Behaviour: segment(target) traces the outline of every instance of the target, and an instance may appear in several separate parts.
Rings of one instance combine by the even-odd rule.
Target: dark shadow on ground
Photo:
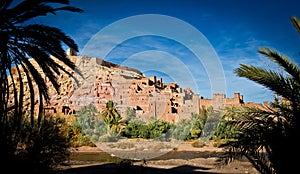
[[[81,167],[66,169],[58,171],[57,174],[191,174],[195,173],[199,174],[204,173],[213,173],[208,171],[212,168],[203,167],[199,167],[187,165],[184,165],[168,169],[157,168],[153,167],[142,166],[132,165],[121,165],[113,163],[107,163],[109,164],[104,164],[96,165]]]

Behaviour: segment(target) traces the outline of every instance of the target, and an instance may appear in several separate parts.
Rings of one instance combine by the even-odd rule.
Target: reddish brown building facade
[[[230,106],[238,106],[247,104],[259,107],[263,105],[252,103],[247,103],[243,101],[243,96],[235,92],[233,98],[227,98],[225,94],[213,94],[212,99],[200,97],[198,94],[194,94],[192,90],[188,88],[181,88],[178,84],[174,83],[164,84],[162,78],[157,78],[156,76],[146,77],[136,69],[117,65],[97,58],[90,58],[86,56],[78,56],[74,53],[69,52],[68,55],[71,60],[75,62],[78,69],[82,72],[82,76],[77,75],[74,70],[68,69],[69,72],[72,72],[78,81],[77,83],[70,77],[63,73],[57,78],[61,86],[60,91],[56,92],[50,82],[45,78],[49,88],[50,101],[45,106],[45,111],[54,113],[75,114],[80,108],[89,104],[94,104],[100,113],[110,99],[117,104],[117,108],[123,117],[128,109],[135,110],[136,116],[146,121],[153,117],[174,123],[181,119],[191,117],[191,113],[199,114],[200,109],[211,107],[215,109],[223,109]],[[29,89],[26,83],[26,74],[22,73],[25,85],[25,110],[29,110]],[[36,96],[36,103],[38,103],[37,87],[35,86]],[[30,61],[42,72],[38,67],[33,60]],[[10,103],[14,102],[12,97]]]

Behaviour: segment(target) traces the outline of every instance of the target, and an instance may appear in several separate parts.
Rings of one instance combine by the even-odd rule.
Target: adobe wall
[[[213,98],[204,98],[195,93],[189,88],[181,88],[177,83],[164,84],[163,79],[152,76],[148,78],[144,76],[138,71],[125,67],[121,68],[114,64],[105,61],[101,59],[91,58],[83,56],[76,56],[71,52],[70,59],[75,62],[79,69],[83,72],[83,76],[75,76],[79,81],[78,85],[75,81],[63,72],[57,77],[62,89],[57,93],[49,80],[45,77],[45,81],[49,89],[50,103],[44,107],[46,112],[51,112],[67,114],[74,114],[83,106],[90,104],[94,104],[100,113],[105,108],[107,101],[112,100],[117,104],[117,108],[122,116],[126,116],[126,111],[128,107],[136,111],[136,116],[146,121],[151,117],[164,120],[169,122],[176,123],[181,119],[190,118],[192,113],[199,114],[201,109],[207,109],[211,106],[218,111],[227,107],[244,105],[262,107],[263,105],[250,102],[243,102],[243,96],[235,92],[233,98],[227,98],[225,94],[213,94]],[[29,90],[26,79],[26,74],[22,73],[25,85],[24,87],[25,91],[24,101],[25,105],[24,109],[29,111]],[[36,96],[35,102],[38,103],[37,87],[34,82],[35,97]],[[11,96],[10,103],[14,103],[14,98]],[[66,70],[74,74],[74,70],[68,69]],[[31,60],[33,65],[37,66],[35,61]],[[38,111],[37,104],[34,112]],[[40,73],[42,69],[37,68]]]

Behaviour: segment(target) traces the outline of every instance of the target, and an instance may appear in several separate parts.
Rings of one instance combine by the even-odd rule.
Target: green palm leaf
[[[268,48],[260,48],[259,50],[259,54],[260,53],[268,57],[268,58],[276,63],[285,70],[285,72],[289,73],[299,84],[300,82],[300,70],[297,64],[291,61],[290,58],[287,57],[279,53],[275,50]]]
[[[298,83],[296,83],[294,79],[289,77],[285,77],[284,75],[274,71],[264,69],[250,65],[241,64],[240,67],[235,69],[234,71],[238,76],[247,78],[248,79],[258,83],[271,90],[274,91],[280,95],[285,97],[290,100],[295,101],[295,100],[299,101],[300,99],[299,97],[298,99],[299,93],[299,88]]]

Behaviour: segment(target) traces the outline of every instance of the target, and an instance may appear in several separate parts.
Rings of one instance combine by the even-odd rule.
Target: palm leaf
[[[34,114],[35,100],[35,96],[33,84],[32,78],[30,74],[28,69],[27,68],[22,61],[21,65],[23,69],[24,73],[25,72],[27,78],[30,94],[30,120],[31,126],[34,126]]]
[[[279,53],[275,50],[268,48],[259,48],[259,50],[258,52],[266,56],[271,60],[278,64],[281,67],[294,78],[300,85],[300,70],[297,64],[291,61],[291,59]]]
[[[295,29],[297,30],[298,34],[300,34],[300,22],[298,17],[294,16],[291,18],[291,21]]]
[[[25,59],[23,62],[24,64],[28,70],[30,72],[31,76],[37,85],[38,86],[39,94],[44,96],[47,102],[49,100],[49,96],[47,87],[42,76],[41,75],[37,70],[35,66],[33,65],[32,64],[28,59]]]
[[[13,0],[1,0],[0,3],[0,12],[4,9],[8,8],[10,4],[11,4]]]
[[[13,8],[9,10],[8,11],[7,15],[9,18],[11,23],[15,24],[20,23],[22,23],[33,18],[41,16],[45,16],[49,13],[56,14],[56,11],[60,11],[64,10],[65,11],[78,12],[82,12],[82,10],[81,9],[69,6],[60,7],[58,8],[54,8],[46,4],[47,3],[53,3],[68,4],[69,2],[70,1],[58,0],[57,1],[47,0],[36,1],[30,0],[24,0],[24,1],[20,3]]]
[[[24,40],[23,44],[27,44],[36,46],[41,51],[46,53],[35,53],[38,54],[48,54],[54,56],[60,63],[54,61],[53,59],[47,58],[43,59],[48,62],[47,63],[52,68],[54,72],[60,73],[59,69],[65,73],[72,77],[76,80],[72,73],[64,67],[59,64],[63,64],[71,69],[77,73],[77,74],[82,75],[80,71],[76,68],[74,63],[70,59],[66,57],[65,52],[62,48],[60,41],[64,43],[68,46],[78,52],[78,48],[75,42],[71,38],[66,35],[60,30],[56,28],[52,27],[45,26],[39,25],[29,25],[19,30],[20,31],[18,35],[19,40]],[[31,55],[27,53],[29,57],[33,57],[36,55]],[[43,38],[48,38],[46,43]],[[37,51],[39,50],[34,50]]]
[[[250,65],[241,64],[240,67],[235,69],[234,71],[238,76],[247,78],[248,79],[258,83],[275,92],[282,96],[283,96],[292,101],[299,101],[300,99],[298,98],[299,94],[298,88],[295,88],[295,83],[293,79],[289,78],[286,77],[279,73],[269,70],[264,69]]]
[[[24,90],[24,86],[22,74],[19,68],[19,66],[15,66],[17,70],[18,73],[16,74],[18,74],[19,84],[20,85],[18,90],[19,92],[19,96],[18,94],[19,98],[18,111],[17,110],[18,116],[18,122],[21,122],[22,118],[20,117],[22,117],[23,109],[23,104]],[[22,125],[17,125],[20,126]],[[18,129],[20,128],[19,126]]]

